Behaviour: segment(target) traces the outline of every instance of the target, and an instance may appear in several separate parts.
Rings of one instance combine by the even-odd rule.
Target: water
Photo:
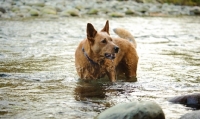
[[[108,79],[102,79],[88,83],[79,81],[75,70],[74,61],[74,52],[79,43],[86,35],[86,25],[89,21],[100,31],[103,27],[107,18],[70,18],[48,19],[6,20],[0,20],[0,111],[0,117],[12,119],[21,118],[53,118],[57,119],[74,118],[93,118],[99,113],[109,107],[122,102],[129,102],[135,100],[152,100],[156,102],[162,107],[167,119],[176,119],[186,113],[190,112],[195,109],[183,105],[169,103],[168,99],[175,96],[193,93],[200,92],[200,74],[199,70],[200,66],[200,17],[174,17],[170,18],[142,17],[127,17],[129,18],[110,19],[110,29],[118,27],[123,27],[132,32],[138,44],[139,63],[138,66],[138,82],[125,82],[120,78],[115,84],[111,84]],[[112,36],[117,37],[112,30],[110,31]]]

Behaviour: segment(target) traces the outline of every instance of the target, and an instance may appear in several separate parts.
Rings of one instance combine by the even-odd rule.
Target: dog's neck
[[[85,51],[84,47],[82,47],[82,51],[85,56],[89,62],[93,65],[100,65],[98,63],[91,59]]]

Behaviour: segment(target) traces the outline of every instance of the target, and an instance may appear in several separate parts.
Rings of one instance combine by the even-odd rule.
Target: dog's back
[[[132,34],[128,31],[123,28],[116,28],[112,30],[120,37],[131,41],[132,41],[133,44],[136,49],[137,45],[137,44]]]

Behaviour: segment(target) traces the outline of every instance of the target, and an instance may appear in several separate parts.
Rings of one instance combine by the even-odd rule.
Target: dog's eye
[[[100,42],[104,43],[107,43],[106,39],[104,39]]]

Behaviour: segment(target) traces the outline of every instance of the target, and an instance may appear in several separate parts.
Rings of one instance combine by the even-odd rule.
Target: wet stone
[[[179,119],[200,119],[200,111],[194,111],[190,113],[186,113],[185,115],[181,116],[181,118]]]
[[[113,12],[109,14],[109,16],[114,17],[124,17],[125,15],[121,13],[117,12]]]
[[[155,102],[147,101],[133,101],[135,102],[124,103],[118,104],[110,108],[99,114],[96,118],[97,119],[130,119],[161,119],[165,119],[164,113],[163,112],[159,105],[158,106]]]
[[[71,16],[80,16],[79,13],[80,12],[76,9],[71,9],[67,11]]]
[[[170,99],[169,101],[175,103],[183,104],[189,107],[196,108],[196,109],[200,109],[200,93],[194,93],[196,94],[191,94],[180,96],[175,97]]]
[[[45,14],[55,14],[53,15],[57,14],[57,11],[54,9],[46,7],[47,8],[45,8],[41,11]]]
[[[195,7],[190,10],[190,11],[192,15],[200,15],[200,7],[196,7],[198,6]]]
[[[45,3],[42,1],[38,1],[40,0],[36,1],[29,1],[25,2],[25,4],[31,6],[35,6],[44,7]]]
[[[35,9],[31,9],[30,11],[30,15],[33,16],[39,16],[39,11]]]
[[[97,14],[98,12],[98,10],[96,9],[90,9],[88,12],[88,14],[92,15],[93,14]]]
[[[2,7],[0,7],[0,12],[5,13],[6,13],[6,10]]]

